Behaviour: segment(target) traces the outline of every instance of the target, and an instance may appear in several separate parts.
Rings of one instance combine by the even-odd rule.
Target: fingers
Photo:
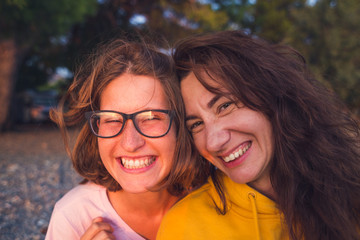
[[[115,240],[115,238],[112,233],[113,231],[113,229],[109,223],[104,222],[104,220],[102,217],[98,217],[94,219],[93,219],[92,223],[86,231],[81,238],[81,240],[104,240],[106,239]]]

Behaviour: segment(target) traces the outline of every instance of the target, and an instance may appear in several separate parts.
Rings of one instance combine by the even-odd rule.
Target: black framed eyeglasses
[[[120,134],[124,127],[127,120],[131,119],[137,131],[142,135],[146,137],[153,138],[157,138],[165,136],[169,131],[171,127],[172,121],[174,115],[174,111],[170,110],[153,109],[151,110],[145,110],[136,112],[131,114],[127,114],[120,112],[109,110],[103,110],[86,112],[85,116],[89,123],[91,129],[94,135],[101,138],[111,138],[116,136]]]

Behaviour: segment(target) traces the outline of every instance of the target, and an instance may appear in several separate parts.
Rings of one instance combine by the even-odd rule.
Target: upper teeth
[[[242,156],[249,148],[251,145],[251,143],[248,144],[242,148],[241,148],[237,151],[225,157],[223,157],[223,158],[225,162],[229,162],[237,158]]]
[[[150,165],[154,162],[155,158],[156,157],[152,157],[150,158],[146,158],[138,159],[134,160],[134,159],[121,158],[121,161],[124,167],[130,169],[135,169],[142,168],[146,167]]]

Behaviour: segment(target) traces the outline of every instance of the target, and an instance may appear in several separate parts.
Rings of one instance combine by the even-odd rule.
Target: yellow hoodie
[[[267,240],[274,239],[278,240],[289,239],[286,228],[275,202],[245,184],[238,184],[234,182],[224,174],[220,174],[223,178],[228,204],[228,212],[224,215],[217,213],[213,200],[219,206],[221,206],[220,199],[210,178],[208,183],[196,190],[174,205],[164,217],[157,235],[158,240],[168,239],[175,240],[196,240],[205,239],[209,240],[216,239],[227,240],[242,239]]]

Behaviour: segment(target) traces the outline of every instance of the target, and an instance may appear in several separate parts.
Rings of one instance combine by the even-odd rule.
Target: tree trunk
[[[6,130],[7,126],[7,122],[9,118],[9,110],[14,90],[15,83],[16,79],[17,57],[17,49],[16,44],[14,39],[8,39],[6,40],[0,40],[0,131]]]

